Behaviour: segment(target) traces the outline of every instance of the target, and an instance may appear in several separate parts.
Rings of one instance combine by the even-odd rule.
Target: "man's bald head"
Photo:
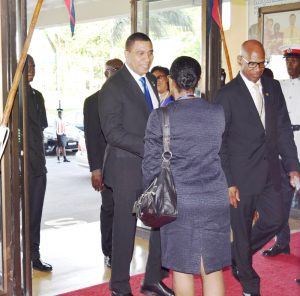
[[[238,64],[240,65],[242,74],[249,80],[253,82],[257,82],[263,74],[265,66],[265,52],[262,43],[256,40],[246,40],[241,46],[241,53],[238,57]]]
[[[115,59],[108,60],[105,64],[105,71],[104,73],[106,77],[107,78],[111,77],[114,74],[123,66],[123,62],[119,59],[115,58]]]
[[[254,40],[248,40],[242,43],[241,48],[241,55],[245,57],[249,57],[250,56],[259,54],[264,56],[265,54],[265,52],[262,43],[257,40],[253,39]]]

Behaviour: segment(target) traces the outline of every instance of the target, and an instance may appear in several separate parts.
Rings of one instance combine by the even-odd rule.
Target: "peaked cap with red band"
[[[282,52],[284,57],[288,57],[293,56],[300,57],[300,44],[291,44],[293,45],[281,46],[280,49]]]

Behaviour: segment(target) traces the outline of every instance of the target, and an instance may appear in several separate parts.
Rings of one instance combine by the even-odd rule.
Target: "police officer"
[[[294,137],[298,153],[298,159],[300,159],[300,100],[299,96],[300,90],[300,44],[295,44],[293,45],[281,47],[283,55],[286,60],[286,66],[290,79],[280,81],[281,87],[286,101],[287,107],[294,132]],[[288,222],[294,191],[289,181],[289,177],[282,167],[282,186],[284,201],[285,219],[285,223],[284,227],[277,235],[275,244],[267,250],[263,251],[263,255],[268,257],[275,256],[281,253],[288,254],[290,253],[290,230]]]

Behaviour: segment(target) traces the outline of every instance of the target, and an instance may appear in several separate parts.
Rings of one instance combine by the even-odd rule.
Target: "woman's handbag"
[[[173,178],[170,168],[170,161],[172,157],[172,154],[170,150],[170,132],[169,115],[166,107],[162,107],[161,109],[163,113],[163,123],[162,127],[163,133],[163,142],[164,150],[162,156],[161,172],[154,180],[151,184],[138,199],[134,204],[133,211],[142,222],[147,226],[157,228],[162,226],[175,220],[177,216],[177,196]]]

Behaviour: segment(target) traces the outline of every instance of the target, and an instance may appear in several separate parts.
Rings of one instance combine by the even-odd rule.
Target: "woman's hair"
[[[160,66],[156,66],[152,68],[151,71],[152,75],[155,71],[158,71],[162,73],[167,76],[169,75],[169,69],[165,67]]]
[[[173,62],[170,69],[170,76],[176,83],[179,89],[183,89],[187,90],[190,89],[194,89],[197,85],[201,75],[201,67],[199,63],[193,58],[186,56],[182,56],[177,58],[173,61]]]

